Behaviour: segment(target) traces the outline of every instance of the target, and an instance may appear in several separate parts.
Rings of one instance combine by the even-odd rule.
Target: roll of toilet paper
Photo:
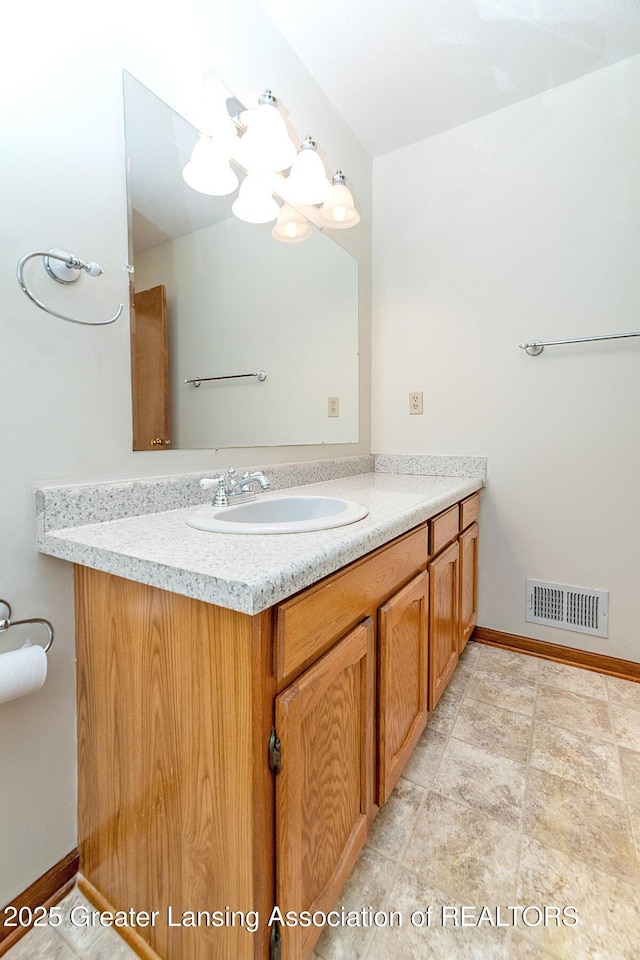
[[[0,704],[39,690],[44,684],[47,673],[47,656],[43,648],[38,645],[33,645],[28,641],[20,649],[0,654]]]

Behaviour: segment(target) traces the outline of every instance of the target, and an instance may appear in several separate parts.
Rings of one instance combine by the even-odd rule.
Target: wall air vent
[[[526,583],[526,605],[525,618],[527,622],[537,623],[597,636],[608,637],[608,616],[609,596],[608,592],[573,586],[528,579]]]

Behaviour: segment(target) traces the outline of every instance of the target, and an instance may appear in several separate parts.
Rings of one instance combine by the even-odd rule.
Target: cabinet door
[[[457,663],[459,639],[459,618],[458,614],[459,594],[459,546],[457,540],[429,564],[430,590],[429,634],[429,711],[434,709]]]
[[[459,538],[460,550],[460,623],[459,654],[463,650],[477,622],[477,582],[478,560],[478,537],[479,527],[477,522],[471,525]]]
[[[388,601],[379,611],[378,661],[379,721],[379,767],[378,801],[381,806],[387,800],[427,722],[427,667],[428,609],[428,573],[424,570]]]
[[[281,911],[326,910],[333,906],[365,842],[373,807],[374,724],[374,625],[370,617],[343,638],[276,698],[276,728],[281,744],[281,771],[276,777],[276,902]],[[320,932],[318,927],[282,927],[283,960],[306,960]]]

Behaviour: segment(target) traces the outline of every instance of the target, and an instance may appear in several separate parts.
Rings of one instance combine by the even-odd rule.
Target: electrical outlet
[[[328,397],[328,417],[333,418],[339,417],[339,397]]]
[[[419,415],[423,414],[423,391],[409,392],[409,411],[410,415]]]

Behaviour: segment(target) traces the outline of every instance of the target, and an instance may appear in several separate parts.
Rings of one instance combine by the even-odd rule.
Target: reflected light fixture
[[[190,160],[183,169],[183,177],[185,181],[192,189],[205,194],[215,196],[225,196],[234,192],[238,185],[238,177],[232,169],[226,154],[211,137],[204,136],[196,144],[193,149]]]
[[[283,171],[290,168],[296,157],[296,147],[288,135],[285,121],[278,109],[278,102],[269,88],[259,97],[257,108],[242,113],[239,118],[246,126],[246,130],[240,139],[237,152],[238,160],[250,171],[256,170],[274,172]]]
[[[346,184],[346,179],[342,171],[338,170],[332,180],[331,192],[328,198],[323,204],[319,213],[319,217],[323,225],[331,229],[346,229],[357,225],[360,220],[360,215],[355,208],[353,197]]]
[[[272,237],[280,242],[287,243],[297,243],[306,240],[311,234],[311,227],[309,223],[303,215],[293,207],[287,203],[283,203],[278,218],[277,222],[271,233]]]
[[[272,194],[270,179],[266,176],[253,172],[249,172],[241,185],[238,195],[232,206],[232,212],[238,218],[249,223],[266,223],[276,219],[279,214],[279,207]]]
[[[307,137],[302,143],[296,158],[292,165],[290,173],[283,185],[283,195],[286,200],[295,203],[310,205],[322,204],[327,199],[331,190],[331,185],[327,179],[323,162],[317,151],[317,145],[311,137]]]

